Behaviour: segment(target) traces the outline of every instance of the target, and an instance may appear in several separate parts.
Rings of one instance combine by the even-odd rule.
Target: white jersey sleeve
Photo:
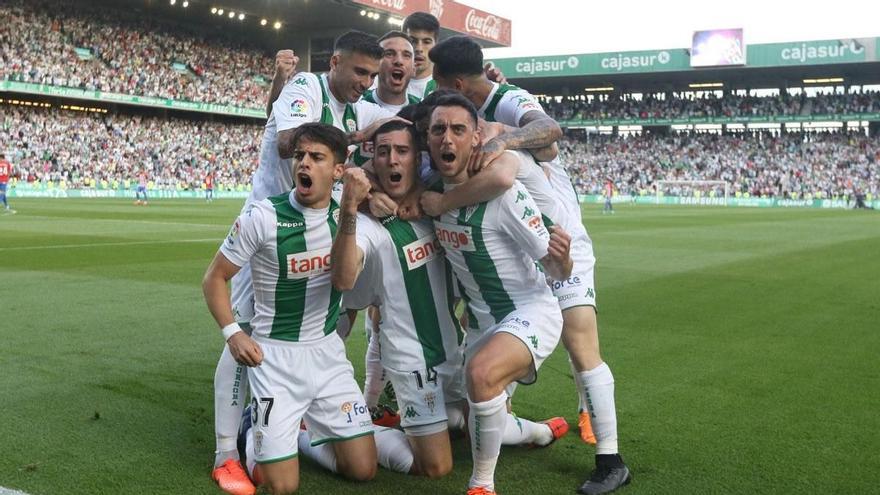
[[[498,224],[528,256],[537,261],[545,257],[548,253],[549,233],[543,222],[541,212],[533,199],[524,186],[517,181],[512,188],[499,197],[497,215],[498,213]]]
[[[271,224],[274,228],[274,219],[268,218],[272,213],[261,207],[259,203],[252,203],[239,215],[221,246],[220,251],[229,261],[239,267],[244,266],[262,247],[267,237],[267,226]]]
[[[545,112],[537,99],[527,91],[519,89],[513,89],[506,92],[501,98],[495,110],[494,116],[496,121],[512,127],[520,127],[520,122],[523,116],[532,111],[537,111],[543,114]]]
[[[322,105],[320,82],[315,74],[307,73],[301,73],[292,78],[283,88],[281,93],[272,106],[272,112],[275,119],[278,132],[294,128],[304,123],[319,121],[321,117]]]

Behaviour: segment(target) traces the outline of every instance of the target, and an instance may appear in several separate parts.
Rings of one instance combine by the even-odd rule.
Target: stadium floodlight
[[[360,14],[361,16],[365,16],[367,14],[366,10],[360,10]]]
[[[840,77],[834,77],[830,78],[806,79],[802,79],[804,84],[812,84],[839,83],[844,82],[844,79]]]
[[[231,19],[235,17],[235,13],[234,11],[230,11],[228,15],[229,18]]]
[[[262,26],[266,26],[268,22],[267,19],[263,18],[262,20],[261,18],[260,25]]]
[[[177,0],[169,0],[170,5],[175,5]]]
[[[189,2],[190,1],[186,0],[182,3],[182,7],[185,8],[187,8],[189,6]]]
[[[224,14],[224,10],[223,9],[219,9],[217,12],[217,14],[222,16]]]
[[[211,13],[213,14],[217,14],[218,10],[216,7],[214,7],[211,9]]]
[[[392,16],[388,16],[388,23],[395,26],[402,27],[403,23],[403,20]]]
[[[279,30],[281,29],[282,25],[283,24],[279,21],[276,21],[273,25],[274,29]]]
[[[240,13],[238,17],[239,20],[243,20],[245,19],[245,15],[244,13]]]

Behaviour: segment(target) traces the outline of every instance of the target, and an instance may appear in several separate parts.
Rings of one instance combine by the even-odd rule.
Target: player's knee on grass
[[[350,480],[363,482],[372,480],[375,476],[377,471],[377,452],[373,436],[371,435],[335,443],[334,448],[336,455],[338,472]]]
[[[415,474],[433,479],[442,477],[451,472],[453,465],[451,446],[448,430],[444,429],[443,431],[424,436],[413,436],[408,433],[408,438],[413,449]]]
[[[298,465],[294,466],[288,461],[283,461],[278,463],[264,464],[260,465],[258,470],[263,486],[267,491],[273,495],[287,495],[295,493],[298,489],[299,485],[299,478]]]

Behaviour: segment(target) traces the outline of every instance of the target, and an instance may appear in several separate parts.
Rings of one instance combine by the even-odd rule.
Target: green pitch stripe
[[[298,341],[300,334],[305,307],[307,285],[310,278],[294,279],[288,279],[288,270],[287,255],[306,251],[305,235],[306,227],[304,215],[290,205],[287,194],[270,198],[275,209],[278,223],[296,224],[301,226],[296,228],[282,227],[277,227],[277,251],[279,270],[275,293],[275,313],[269,337],[289,341]]]
[[[475,210],[470,219],[466,220],[467,208],[461,208],[457,224],[471,227],[471,233],[475,248],[473,252],[461,251],[469,271],[474,278],[495,322],[498,323],[515,309],[515,305],[506,291],[498,274],[497,269],[484,242],[482,232],[483,218],[485,214],[487,203],[481,203]]]
[[[336,330],[337,323],[339,315],[342,295],[340,291],[336,290],[331,283],[330,288],[330,299],[326,321],[325,320],[324,334],[327,335]],[[337,228],[337,223],[334,217],[333,212],[339,208],[335,201],[331,200],[330,208],[328,212],[327,224],[331,235],[331,239],[335,239]]]
[[[382,224],[389,233],[394,243],[402,273],[414,324],[427,367],[435,366],[445,361],[446,357],[442,339],[442,331],[440,326],[427,265],[423,265],[413,270],[409,270],[403,246],[415,241],[419,238],[410,223],[396,219]]]

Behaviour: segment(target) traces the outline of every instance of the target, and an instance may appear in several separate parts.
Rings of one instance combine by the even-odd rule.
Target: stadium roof
[[[266,19],[266,31],[272,31],[274,22],[280,21],[282,25],[277,34],[285,39],[335,35],[349,29],[356,29],[379,35],[393,29],[399,29],[403,18],[416,11],[430,12],[439,18],[445,34],[467,34],[473,36],[485,47],[509,46],[511,38],[511,21],[496,15],[464,5],[453,0],[188,0],[187,7],[183,7],[184,0],[148,0],[123,0],[134,7],[157,11],[177,17],[185,16],[190,20],[216,24],[224,23],[232,29],[238,29],[244,24],[258,29],[260,21]],[[212,14],[212,9],[223,11],[223,15]],[[238,17],[242,14],[246,17],[242,21]]]
[[[575,94],[583,92],[585,88],[612,88],[624,91],[659,91],[692,89],[691,84],[722,83],[724,88],[731,89],[799,87],[806,85],[805,80],[815,80],[840,85],[880,84],[880,38],[859,38],[748,45],[745,65],[730,66],[692,67],[690,50],[683,48],[654,50],[496,59],[492,60],[511,81],[526,85],[532,92],[552,94]]]

